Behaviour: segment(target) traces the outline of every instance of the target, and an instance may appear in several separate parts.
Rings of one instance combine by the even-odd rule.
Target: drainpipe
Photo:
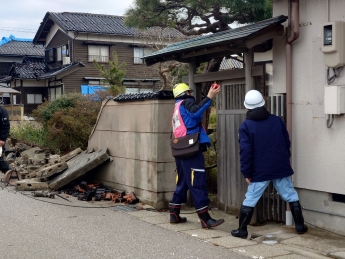
[[[294,17],[293,24],[293,34],[287,39],[286,44],[286,106],[286,110],[287,128],[290,138],[292,144],[292,58],[291,45],[299,36],[299,0],[289,0],[293,3],[292,16],[290,9],[290,1],[289,4],[289,23],[288,30],[291,25],[291,18]],[[288,203],[286,203],[286,225],[292,225],[292,216],[290,208]]]

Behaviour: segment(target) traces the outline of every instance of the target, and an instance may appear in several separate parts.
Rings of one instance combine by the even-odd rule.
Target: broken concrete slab
[[[26,179],[19,181],[16,182],[15,186],[16,190],[21,191],[28,191],[43,190],[47,190],[49,189],[48,184],[48,182],[42,182],[35,178],[31,179]]]
[[[60,162],[62,163],[55,164],[38,171],[36,174],[36,178],[41,181],[47,181],[49,177],[50,177],[57,174],[62,172],[68,168],[68,166],[66,162]]]
[[[83,175],[92,169],[103,163],[109,159],[108,152],[107,148],[103,150],[88,150],[84,151],[67,162],[68,168],[63,172],[52,179],[48,184],[49,188],[53,190],[57,190]]]
[[[82,153],[82,149],[80,148],[78,148],[74,150],[65,155],[60,157],[61,161],[66,161],[66,162],[70,160],[79,154]]]
[[[82,152],[81,148],[78,148],[61,157],[57,155],[53,156],[52,157],[47,164],[37,167],[33,171],[34,166],[27,166],[27,168],[30,173],[26,174],[26,179],[35,178],[37,178],[43,181],[44,181],[49,177],[59,172],[61,172],[66,169],[68,168],[67,164],[61,164],[68,161]],[[56,165],[58,165],[58,169],[61,169],[57,172],[50,171],[50,175],[49,173],[45,173],[41,172],[44,170],[46,172],[50,170],[55,170],[52,168],[56,168]],[[43,176],[44,173],[47,176]]]

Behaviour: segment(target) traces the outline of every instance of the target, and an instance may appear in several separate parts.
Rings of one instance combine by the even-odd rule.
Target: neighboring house
[[[145,67],[142,57],[152,52],[152,48],[145,43],[144,36],[137,29],[124,26],[124,17],[118,16],[98,14],[65,12],[61,13],[47,12],[33,40],[34,44],[40,44],[44,45],[46,49],[45,56],[45,62],[53,68],[79,61],[85,65],[85,68],[68,75],[58,80],[53,79],[50,83],[60,84],[62,85],[60,93],[76,92],[92,93],[94,88],[98,89],[101,86],[106,86],[103,79],[93,63],[94,60],[108,68],[109,68],[108,62],[112,57],[113,50],[117,52],[119,64],[126,62],[126,73],[122,84],[127,87],[127,92],[151,91],[158,90],[161,85],[159,76],[156,67]],[[163,29],[163,35],[167,37],[181,37],[180,33],[172,29]]]
[[[3,37],[0,42],[0,78],[8,75],[8,72],[11,67],[13,62],[21,63],[25,57],[44,57],[44,47],[42,46],[32,44],[32,39],[17,38],[11,34],[9,37]]]
[[[11,87],[21,92],[18,101],[24,105],[24,114],[28,115],[41,104],[46,100],[54,100],[63,93],[63,85],[62,78],[85,66],[80,61],[63,64],[54,68],[45,62],[44,58],[24,58],[23,63],[14,63],[10,69],[8,75]]]
[[[10,120],[21,120],[24,112],[24,108],[21,101],[21,93],[13,89],[9,89],[8,87],[11,87],[11,81],[14,79],[9,74],[11,70],[12,66],[16,66],[16,64],[21,64],[24,60],[28,58],[38,60],[43,60],[44,56],[44,47],[42,46],[32,44],[32,39],[17,38],[11,34],[9,37],[3,37],[0,42],[0,86],[4,89],[0,92],[1,98],[1,102],[8,111],[10,116]]]
[[[62,64],[53,68],[45,62],[45,49],[43,45],[34,45],[31,39],[24,39],[16,38],[12,35],[8,38],[4,37],[0,43],[0,71],[2,71],[0,77],[0,85],[10,87],[20,92],[20,94],[14,94],[13,104],[23,104],[24,106],[23,113],[27,115],[31,113],[32,110],[49,98],[53,99],[60,94],[61,88],[60,89],[61,84],[56,83],[59,79],[68,74],[73,72],[83,66],[80,61],[67,64]],[[9,95],[10,94],[4,93],[5,98],[4,99],[5,104],[10,104]]]

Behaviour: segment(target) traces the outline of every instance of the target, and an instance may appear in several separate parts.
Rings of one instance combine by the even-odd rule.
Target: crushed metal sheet
[[[138,209],[134,206],[133,206],[118,205],[114,206],[114,210],[117,211],[124,212],[133,211],[137,211]]]

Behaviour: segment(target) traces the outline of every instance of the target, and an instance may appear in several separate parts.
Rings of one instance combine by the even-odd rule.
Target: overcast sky
[[[47,12],[79,12],[101,14],[120,15],[124,15],[125,11],[131,4],[134,0],[0,0],[0,40],[4,37],[8,37],[12,34],[17,38],[24,38],[33,39],[44,17]]]

